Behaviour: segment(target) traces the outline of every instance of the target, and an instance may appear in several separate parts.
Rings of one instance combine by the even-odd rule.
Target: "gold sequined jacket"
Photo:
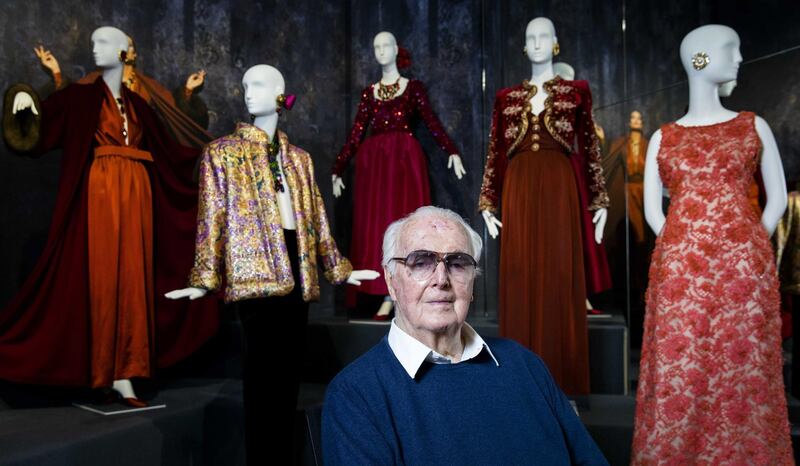
[[[189,277],[189,286],[215,290],[222,286],[222,270],[225,274],[225,301],[230,302],[262,297],[286,295],[296,286],[284,238],[278,203],[267,156],[268,136],[264,131],[250,124],[239,123],[234,133],[211,142],[204,149],[200,167],[200,194],[194,266]],[[290,192],[296,225],[302,295],[305,301],[318,300],[320,293],[317,265],[320,256],[325,277],[334,284],[345,282],[352,270],[350,262],[340,254],[331,233],[322,198],[314,178],[312,159],[308,153],[290,144],[286,135],[278,130],[284,181]]]
[[[569,81],[557,76],[543,85],[547,93],[543,120],[545,128],[553,138],[561,144],[573,159],[573,165],[577,171],[576,176],[585,177],[591,198],[587,199],[586,206],[590,211],[608,207],[609,202],[602,171],[600,144],[595,132],[592,111],[591,93],[587,81]],[[496,96],[493,113],[488,152],[479,201],[479,210],[486,210],[496,213],[501,195],[503,182],[508,161],[514,154],[515,149],[523,139],[528,129],[529,120],[528,115],[531,109],[530,100],[537,90],[526,80],[520,85],[500,90]]]

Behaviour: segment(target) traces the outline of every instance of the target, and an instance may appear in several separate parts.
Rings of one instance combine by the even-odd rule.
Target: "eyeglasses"
[[[464,283],[472,279],[475,274],[477,263],[473,257],[468,254],[461,252],[440,253],[426,250],[415,250],[408,254],[405,258],[397,257],[391,258],[390,261],[394,260],[402,263],[409,269],[411,278],[417,281],[426,281],[434,274],[439,262],[444,262],[447,271],[451,279],[460,283]]]

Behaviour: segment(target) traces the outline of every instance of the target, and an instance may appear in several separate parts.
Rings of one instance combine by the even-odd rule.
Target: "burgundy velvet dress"
[[[348,140],[337,157],[333,171],[335,175],[341,176],[351,158],[356,157],[352,238],[349,257],[355,269],[369,269],[382,272],[381,262],[383,236],[388,225],[424,205],[430,204],[430,192],[426,157],[421,146],[411,133],[416,117],[421,117],[440,147],[448,154],[456,154],[458,151],[431,108],[424,85],[420,81],[411,79],[403,93],[390,100],[382,101],[374,98],[374,84],[363,90],[356,118]],[[365,281],[358,288],[359,292],[377,295],[387,295],[388,291],[384,279],[380,277],[375,280]],[[348,306],[354,303],[354,295],[351,291],[348,295]],[[364,138],[369,128],[369,135]]]

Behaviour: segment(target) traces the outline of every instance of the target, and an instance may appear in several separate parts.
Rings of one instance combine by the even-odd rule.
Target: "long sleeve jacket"
[[[214,290],[221,288],[225,277],[225,301],[229,302],[261,297],[286,295],[296,286],[285,242],[276,193],[267,157],[268,135],[253,125],[240,123],[233,134],[215,140],[205,147],[200,167],[200,198],[194,267],[190,273],[189,285]],[[350,262],[339,253],[331,233],[322,198],[315,182],[311,157],[307,152],[290,144],[286,135],[279,130],[278,134],[285,185],[290,191],[296,225],[302,294],[304,301],[318,300],[320,294],[317,264],[320,257],[326,279],[336,284],[344,282],[352,270]]]

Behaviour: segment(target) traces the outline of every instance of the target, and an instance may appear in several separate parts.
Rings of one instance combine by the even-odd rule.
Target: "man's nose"
[[[436,265],[431,281],[431,284],[438,285],[440,286],[445,284],[449,284],[449,274],[446,265],[443,261],[439,261]]]

